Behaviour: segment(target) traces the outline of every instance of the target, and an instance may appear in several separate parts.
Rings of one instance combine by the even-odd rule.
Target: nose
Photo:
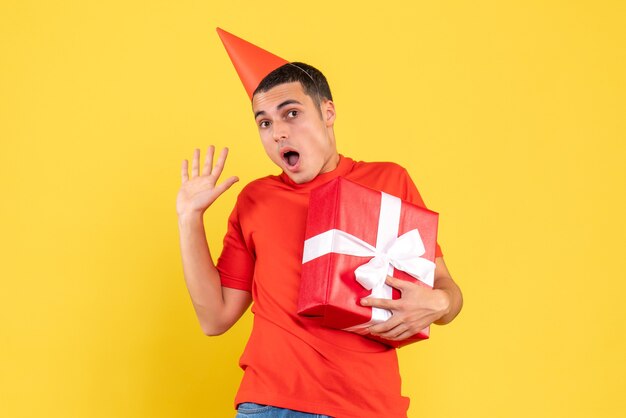
[[[285,140],[288,138],[288,128],[285,123],[278,121],[277,121],[273,123],[273,138],[275,142],[277,142]]]

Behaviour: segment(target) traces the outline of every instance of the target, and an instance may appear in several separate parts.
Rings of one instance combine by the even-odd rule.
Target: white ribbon
[[[381,208],[379,218],[376,247],[371,245],[357,237],[337,229],[333,229],[307,239],[304,244],[303,264],[326,254],[333,253],[363,257],[372,257],[368,262],[358,267],[355,271],[356,280],[365,288],[372,291],[370,296],[378,298],[392,299],[392,288],[385,283],[387,275],[393,275],[394,268],[404,271],[413,277],[432,287],[434,282],[434,276],[435,264],[431,261],[421,257],[425,252],[425,248],[418,230],[414,229],[398,237],[401,206],[401,200],[381,191]],[[364,331],[369,325],[385,321],[392,315],[390,311],[372,307],[372,320],[346,329],[355,332]]]

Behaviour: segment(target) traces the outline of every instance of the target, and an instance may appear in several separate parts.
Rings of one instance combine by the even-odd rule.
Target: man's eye
[[[262,121],[259,123],[259,127],[264,128],[268,127],[269,126],[269,122],[267,121]]]
[[[298,111],[296,110],[291,110],[287,113],[288,117],[292,118],[297,116],[298,115]]]

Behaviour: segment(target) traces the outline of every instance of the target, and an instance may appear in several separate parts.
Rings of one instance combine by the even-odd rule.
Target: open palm
[[[188,164],[187,160],[183,160],[181,172],[182,182],[177,198],[176,206],[178,216],[193,213],[203,213],[216,199],[236,182],[239,180],[236,176],[230,177],[219,184],[217,183],[222,173],[228,153],[228,148],[223,148],[214,166],[213,161],[215,151],[215,147],[212,145],[208,147],[202,173],[199,169],[199,164],[200,150],[195,148],[192,163],[191,174],[191,178],[189,177]]]

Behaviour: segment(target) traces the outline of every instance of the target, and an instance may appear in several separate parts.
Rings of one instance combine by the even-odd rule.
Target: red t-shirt
[[[321,327],[316,319],[299,316],[296,312],[308,202],[310,190],[340,176],[422,206],[423,201],[405,169],[393,163],[364,163],[341,157],[338,167],[333,171],[319,175],[313,181],[297,185],[284,173],[255,180],[243,189],[230,217],[223,250],[217,265],[223,286],[252,292],[254,320],[252,332],[240,361],[244,376],[234,403],[253,402],[341,418],[405,418],[410,399],[401,396],[401,382],[395,350],[354,333]],[[436,256],[442,255],[438,245]]]

